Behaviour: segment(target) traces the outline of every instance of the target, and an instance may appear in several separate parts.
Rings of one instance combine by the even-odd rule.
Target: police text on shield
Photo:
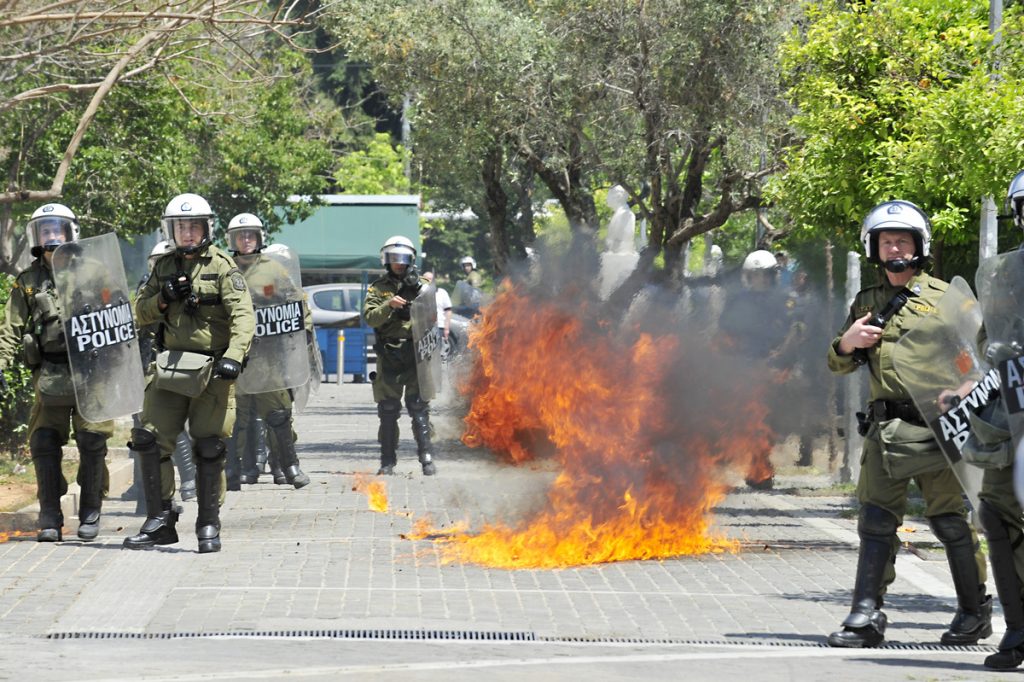
[[[278,305],[263,307],[255,309],[256,319],[256,337],[272,336],[297,332],[303,329],[303,306],[301,300]]]
[[[78,353],[94,350],[126,342],[135,338],[135,327],[130,304],[126,302],[121,304],[74,316],[69,320],[70,335],[72,339],[71,347]]]

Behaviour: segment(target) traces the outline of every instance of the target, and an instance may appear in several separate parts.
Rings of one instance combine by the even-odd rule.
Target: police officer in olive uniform
[[[195,443],[196,479],[198,510],[196,526],[199,553],[215,552],[221,549],[219,511],[226,444],[235,420],[234,381],[239,376],[255,330],[252,300],[244,278],[229,255],[212,245],[214,216],[206,200],[195,194],[181,194],[170,201],[161,220],[165,238],[174,242],[175,252],[159,259],[136,301],[136,316],[139,326],[160,322],[159,345],[179,358],[178,370],[190,369],[200,377],[203,370],[195,371],[195,358],[206,355],[213,367],[208,382],[193,381],[192,392],[199,386],[197,395],[183,395],[181,386],[164,378],[172,375],[162,365],[165,352],[158,356],[156,371],[146,388],[140,426],[132,430],[132,448],[141,459],[147,516],[139,534],[126,538],[123,546],[134,549],[177,543],[176,513],[161,491],[161,462],[169,462],[177,437],[186,424]]]
[[[62,447],[69,440],[69,420],[73,427],[80,458],[77,480],[81,488],[78,537],[84,541],[97,538],[105,482],[107,439],[113,435],[114,421],[95,423],[84,420],[77,412],[65,336],[52,267],[53,252],[62,244],[77,241],[80,232],[77,218],[71,210],[60,204],[46,204],[33,212],[27,227],[33,262],[17,277],[6,308],[6,317],[0,329],[0,373],[8,366],[19,345],[23,345],[25,362],[32,369],[35,399],[30,415],[28,430],[29,443],[37,480],[37,493],[40,506],[37,541],[54,542],[62,539],[63,517],[59,500],[68,489],[61,469]]]
[[[923,318],[933,314],[947,284],[923,272],[929,251],[930,221],[923,211],[908,201],[888,201],[872,209],[863,222],[861,236],[869,262],[880,264],[883,274],[880,283],[858,292],[844,326],[828,350],[828,366],[834,373],[847,374],[866,364],[870,374],[870,399],[857,493],[860,504],[858,527],[860,546],[852,609],[840,629],[828,637],[830,647],[875,647],[883,642],[887,618],[881,609],[886,588],[895,578],[894,562],[899,546],[897,531],[904,518],[909,482],[915,480],[923,495],[930,527],[945,548],[958,600],[956,616],[940,641],[947,645],[971,645],[991,634],[991,597],[985,594],[985,562],[975,535],[967,521],[967,509],[959,483],[893,367],[893,350],[897,340]],[[873,315],[897,301],[905,301],[882,328],[871,323]]]
[[[969,414],[973,432],[964,447],[964,459],[987,462],[983,475],[979,516],[987,538],[994,581],[1003,611],[1006,629],[996,653],[986,657],[984,666],[995,669],[1013,669],[1024,663],[1024,511],[1014,492],[1014,455],[1005,408],[1000,397],[975,414]],[[1015,224],[1024,230],[1024,169],[1011,180],[1007,194],[1007,202]],[[989,344],[983,327],[979,336],[979,350],[995,364],[999,359],[998,350]]]
[[[268,442],[271,470],[278,483],[277,472],[281,472],[285,482],[297,489],[310,484],[310,478],[301,471],[295,445],[297,437],[293,428],[293,397],[290,389],[237,396],[238,420],[236,434],[235,459],[241,458],[241,470],[237,477],[241,483],[252,484],[257,482],[259,471],[257,460],[256,443],[250,440],[250,423],[258,418],[270,428]],[[267,287],[280,290],[284,284],[292,282],[290,274],[279,262],[261,254],[264,249],[265,237],[262,221],[255,215],[244,212],[231,219],[227,231],[228,244],[251,290],[262,291]],[[304,305],[304,325],[308,336],[313,334],[312,317],[309,307]],[[233,462],[229,481],[239,468],[237,462]]]
[[[370,284],[364,304],[363,316],[369,326],[374,327],[376,338],[377,372],[373,382],[373,392],[380,422],[378,437],[381,449],[381,463],[378,475],[392,475],[397,462],[397,448],[399,437],[398,421],[404,390],[406,407],[412,420],[412,426],[423,474],[428,476],[436,473],[432,450],[429,417],[429,403],[420,397],[412,335],[412,325],[409,305],[425,282],[415,272],[416,249],[408,238],[395,236],[387,240],[381,250],[381,263],[388,273]]]

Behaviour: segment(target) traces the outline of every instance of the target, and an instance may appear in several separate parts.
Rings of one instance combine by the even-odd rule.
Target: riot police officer
[[[363,315],[368,325],[374,328],[376,337],[375,346],[378,368],[372,385],[380,422],[378,435],[381,451],[380,475],[392,475],[397,462],[397,448],[399,437],[398,421],[403,393],[407,410],[412,420],[412,427],[423,474],[428,476],[436,473],[432,450],[429,417],[429,403],[421,398],[417,373],[409,306],[425,282],[417,274],[415,268],[416,250],[411,241],[403,236],[393,236],[386,241],[380,251],[381,263],[387,273],[370,284],[364,304]]]
[[[764,373],[768,372],[768,362],[774,362],[789,338],[791,327],[784,294],[778,286],[778,271],[775,258],[768,250],[756,250],[746,255],[741,270],[741,287],[729,289],[719,321],[723,344],[727,350],[747,360]],[[765,442],[760,450],[752,453],[750,465],[745,475],[746,484],[756,490],[771,490],[774,486],[774,467],[770,459],[773,443]],[[796,411],[791,401],[774,401],[770,422],[774,430],[778,430],[778,412]]]
[[[995,669],[1013,669],[1024,663],[1024,511],[1014,492],[1014,455],[1005,408],[1000,397],[970,417],[973,432],[964,447],[964,458],[969,461],[985,461],[980,500],[979,516],[988,540],[989,553],[995,585],[1003,611],[1006,629],[996,653],[986,657],[984,666]],[[1024,230],[1024,169],[1016,174],[1009,185],[1006,198],[1010,214],[1016,226]],[[979,340],[979,350],[991,360],[997,361],[997,348],[990,347],[983,327]]]
[[[219,510],[226,444],[234,423],[234,382],[239,376],[254,333],[255,323],[251,297],[244,278],[231,257],[212,244],[215,216],[205,199],[193,193],[174,197],[163,212],[162,227],[165,238],[172,241],[176,251],[159,259],[136,301],[136,316],[140,326],[158,322],[160,348],[153,377],[146,388],[140,426],[132,430],[132,448],[141,459],[147,516],[139,534],[124,539],[126,548],[137,549],[177,543],[177,514],[161,492],[161,462],[169,459],[176,439],[186,424],[195,444],[197,503],[196,530],[200,554],[221,550]]]
[[[104,487],[108,438],[113,435],[114,421],[88,422],[77,411],[69,363],[68,352],[52,265],[54,251],[62,244],[78,241],[80,230],[76,215],[65,205],[51,203],[38,208],[29,219],[27,230],[33,261],[16,279],[6,309],[6,317],[0,329],[0,373],[8,366],[17,348],[22,344],[25,362],[32,370],[35,395],[28,426],[29,446],[36,474],[39,511],[37,541],[52,542],[62,540],[63,516],[59,499],[68,489],[61,469],[62,447],[69,440],[69,420],[73,426],[80,457],[77,480],[81,488],[78,537],[83,540],[94,540],[98,534]]]
[[[228,478],[237,477],[241,483],[256,484],[259,473],[256,445],[251,439],[250,423],[258,418],[270,429],[270,436],[267,440],[270,452],[271,470],[277,483],[277,471],[281,472],[286,482],[298,489],[310,484],[310,479],[300,468],[295,446],[296,437],[292,419],[293,397],[289,388],[237,396],[236,458],[241,457],[241,471],[236,474],[239,465],[232,461]],[[266,237],[261,220],[255,215],[244,213],[232,217],[227,230],[228,245],[251,290],[260,295],[267,290],[275,293],[268,301],[305,297],[298,284],[293,281],[288,271],[276,260],[263,254]],[[303,326],[307,337],[313,334],[312,317],[308,307],[304,305]],[[301,348],[301,358],[305,367],[308,355],[306,348]],[[254,371],[268,372],[270,367],[252,367]]]
[[[873,208],[862,223],[861,238],[868,261],[881,267],[881,282],[858,292],[844,326],[828,350],[828,366],[834,373],[847,374],[866,364],[870,373],[870,395],[857,496],[860,503],[858,526],[860,545],[852,608],[841,629],[827,637],[830,647],[875,647],[883,641],[887,618],[881,609],[886,588],[895,579],[894,560],[899,547],[897,531],[904,517],[909,482],[916,481],[926,502],[925,514],[936,537],[943,542],[957,595],[958,611],[940,641],[947,645],[971,645],[991,634],[991,597],[985,594],[985,563],[975,535],[967,521],[967,510],[960,485],[893,367],[892,353],[897,340],[923,317],[934,313],[947,284],[925,273],[930,243],[930,222],[924,211],[907,201],[888,201]],[[884,328],[871,324],[873,315],[889,305],[895,311]]]
[[[181,499],[188,500],[195,498],[195,466],[192,454],[192,443],[186,430],[179,434],[171,459],[179,474]],[[157,336],[159,324],[155,323],[143,327],[138,331],[139,348],[143,366],[148,376],[153,371],[156,354]],[[135,460],[133,485],[120,497],[125,500],[137,500],[136,513],[144,512],[144,492],[142,488],[141,464],[136,456]],[[167,240],[161,240],[153,247],[147,260],[147,271],[137,286],[137,294],[141,291],[159,258],[174,251],[174,244]],[[169,462],[164,462],[165,469],[162,473],[163,488],[162,499],[171,499],[174,494],[174,471]],[[141,426],[137,413],[133,418],[134,426]],[[177,511],[182,511],[179,504]]]

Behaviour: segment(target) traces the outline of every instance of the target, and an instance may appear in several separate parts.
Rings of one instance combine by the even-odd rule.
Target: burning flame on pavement
[[[382,512],[388,512],[388,501],[385,484],[381,481],[375,480],[369,480],[364,476],[357,474],[353,488],[354,491],[363,493],[367,496],[368,508],[373,511]]]
[[[11,538],[18,537],[23,537],[32,536],[36,535],[36,531],[13,531],[9,532],[0,532],[0,544],[8,542]]]
[[[437,540],[445,561],[463,561],[504,568],[546,568],[738,550],[740,544],[710,529],[710,512],[731,489],[723,474],[729,470],[750,471],[760,455],[770,449],[772,432],[763,424],[767,411],[758,385],[715,380],[707,349],[687,354],[679,335],[636,332],[624,335],[590,321],[584,303],[565,310],[552,303],[531,299],[506,284],[471,334],[470,345],[476,350],[470,378],[460,389],[472,399],[463,440],[470,447],[486,447],[515,465],[533,459],[548,442],[561,469],[547,493],[545,507],[515,524],[487,523],[476,533],[459,528],[442,531],[421,521],[409,536]],[[671,395],[678,395],[680,380],[701,397],[681,406]]]

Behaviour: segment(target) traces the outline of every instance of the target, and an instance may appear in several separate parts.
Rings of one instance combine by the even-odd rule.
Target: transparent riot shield
[[[415,357],[420,395],[423,400],[431,400],[441,390],[442,368],[442,346],[437,321],[436,301],[435,296],[436,290],[433,284],[424,286],[410,305]]]
[[[116,234],[109,233],[61,245],[54,251],[52,263],[61,310],[78,413],[88,421],[99,422],[126,416],[140,411],[143,403],[144,377],[134,315]]]
[[[985,259],[978,265],[975,282],[984,319],[989,354],[999,374],[1000,390],[1007,415],[1015,454],[1014,471],[1014,487],[1017,498],[1024,504],[1024,356],[1024,256],[1024,251],[1015,251]]]
[[[293,411],[300,413],[304,411],[311,396],[318,392],[321,384],[323,373],[323,365],[322,356],[316,335],[314,333],[308,346],[309,366],[309,380],[295,389],[293,401]]]
[[[298,258],[290,249],[281,248],[273,252],[263,252],[247,256],[239,255],[235,259],[244,275],[252,296],[256,322],[256,328],[246,366],[238,380],[235,390],[240,394],[256,394],[298,387],[309,380],[309,359],[304,321],[306,312]]]
[[[974,510],[978,509],[983,470],[966,463],[959,453],[970,433],[968,411],[975,411],[986,403],[996,380],[995,373],[988,374],[988,367],[977,358],[976,347],[977,334],[981,324],[981,310],[967,282],[956,276],[937,304],[938,313],[920,319],[914,327],[899,339],[893,352],[894,367],[925,421],[934,433],[957,478],[968,497]]]

